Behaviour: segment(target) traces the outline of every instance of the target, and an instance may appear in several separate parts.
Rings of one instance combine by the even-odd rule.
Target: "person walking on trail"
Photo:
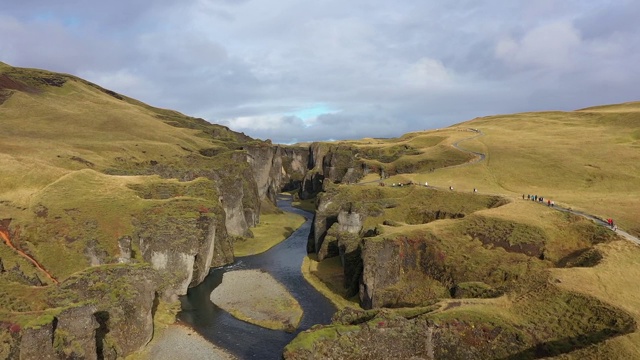
[[[613,219],[608,217],[607,222],[610,228],[614,229],[614,227],[617,228],[614,223]]]

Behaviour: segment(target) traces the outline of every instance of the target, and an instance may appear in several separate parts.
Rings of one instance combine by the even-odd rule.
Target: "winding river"
[[[278,197],[278,205],[282,210],[299,214],[307,218],[306,222],[287,239],[262,254],[238,258],[233,264],[224,267],[212,269],[202,284],[189,290],[187,295],[181,298],[182,310],[177,316],[180,321],[189,325],[213,343],[227,350],[242,359],[281,359],[283,349],[299,332],[307,329],[316,324],[328,324],[336,309],[329,301],[306,281],[301,272],[302,261],[306,255],[306,244],[312,221],[312,214],[308,212],[292,207],[290,197]],[[304,314],[298,330],[294,334],[262,328],[236,319],[210,301],[210,293],[222,282],[222,276],[225,272],[246,269],[260,269],[266,271],[286,287],[303,308]]]

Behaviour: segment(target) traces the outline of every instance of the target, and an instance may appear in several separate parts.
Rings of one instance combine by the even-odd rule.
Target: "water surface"
[[[290,197],[280,197],[277,204],[282,210],[296,213],[304,216],[308,220],[287,239],[269,250],[261,254],[239,258],[232,264],[224,267],[212,269],[202,284],[190,289],[187,294],[181,298],[182,310],[178,315],[178,319],[192,327],[208,340],[243,359],[281,359],[283,349],[299,332],[307,329],[316,324],[328,324],[336,308],[303,278],[301,271],[302,259],[306,256],[306,245],[311,225],[312,214],[292,207]],[[303,308],[304,314],[297,331],[293,333],[266,329],[236,319],[210,301],[210,292],[219,285],[225,272],[245,269],[260,269],[266,271],[286,287]]]

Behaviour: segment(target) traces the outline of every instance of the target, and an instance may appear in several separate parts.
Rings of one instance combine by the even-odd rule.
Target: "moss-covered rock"
[[[511,314],[498,307],[483,310],[459,303],[437,311],[438,306],[404,309],[357,310],[346,309],[336,314],[331,325],[315,327],[299,334],[284,350],[284,359],[418,359],[529,359],[561,355],[602,342],[613,337],[631,332],[636,328],[632,317],[618,309],[583,295],[548,288],[540,290],[529,298],[516,302]]]
[[[157,273],[151,267],[144,265],[110,265],[94,268],[72,276],[51,293],[51,306],[60,306],[67,303],[92,303],[95,310],[90,315],[90,319],[85,320],[95,325],[96,332],[93,341],[103,354],[110,353],[125,356],[137,350],[142,346],[149,342],[153,334],[153,314],[158,300],[156,292],[161,281]]]

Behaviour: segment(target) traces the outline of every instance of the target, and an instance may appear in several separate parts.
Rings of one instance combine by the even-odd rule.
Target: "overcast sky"
[[[253,137],[287,143],[298,141],[397,136],[410,131],[437,128],[485,115],[538,110],[569,110],[601,104],[640,100],[640,0],[446,0],[314,0],[116,0],[106,1],[66,0],[4,1],[0,10],[0,61],[14,66],[39,68],[73,74],[115,91],[159,107],[169,108],[241,131]]]

